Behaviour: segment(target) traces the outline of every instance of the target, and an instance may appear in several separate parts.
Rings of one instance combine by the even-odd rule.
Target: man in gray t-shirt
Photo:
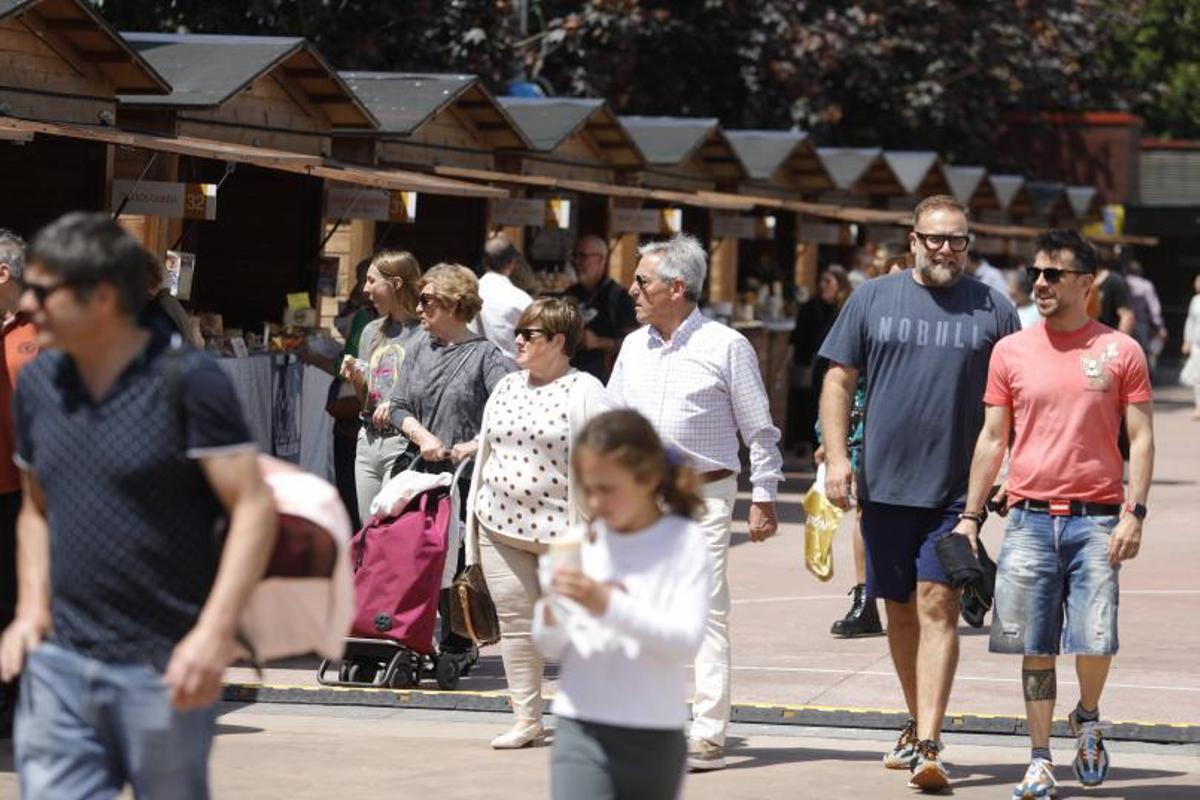
[[[846,444],[849,413],[858,373],[865,369],[867,384],[864,449],[856,484],[867,556],[867,593],[886,600],[889,645],[911,717],[897,744],[884,760],[886,767],[912,769],[912,787],[936,792],[949,784],[938,756],[941,726],[957,662],[958,593],[948,582],[935,546],[959,522],[975,442],[983,422],[983,396],[992,346],[1001,338],[1021,328],[1014,307],[1008,298],[963,273],[971,237],[965,208],[951,196],[933,196],[918,204],[908,242],[915,259],[915,269],[868,282],[853,293],[818,353],[832,362],[821,393],[821,424],[826,445],[828,495],[838,506],[848,507],[854,484]]]

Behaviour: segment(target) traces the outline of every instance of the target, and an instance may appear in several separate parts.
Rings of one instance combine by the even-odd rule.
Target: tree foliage
[[[933,149],[962,162],[986,162],[1003,118],[1011,111],[1136,109],[1162,131],[1196,136],[1200,124],[1200,0],[856,0],[527,0],[528,22],[522,31],[515,0],[172,0],[163,4],[132,0],[92,0],[121,29],[289,35],[307,36],[340,69],[471,71],[501,93],[509,80],[525,75],[555,94],[606,97],[619,113],[714,116],[730,127],[802,128],[823,143]]]

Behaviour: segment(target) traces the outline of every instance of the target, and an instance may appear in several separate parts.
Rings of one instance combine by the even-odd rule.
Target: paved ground
[[[213,798],[243,800],[408,797],[474,800],[478,798],[538,798],[547,797],[549,748],[498,753],[483,744],[507,723],[505,716],[494,714],[311,707],[261,704],[247,707],[225,706],[211,764]],[[883,769],[878,759],[890,740],[881,732],[735,725],[728,771],[688,777],[683,796],[689,800],[807,798],[904,798],[918,795],[905,787],[906,774]],[[1118,743],[1112,747],[1113,769],[1105,786],[1083,792],[1070,775],[1069,748],[1058,747],[1060,798],[1128,798],[1132,800],[1193,800],[1200,795],[1200,746]],[[1020,776],[1029,752],[1011,737],[949,736],[946,756],[954,781],[954,796],[966,800],[1008,797],[1009,788]],[[0,797],[15,797],[15,782],[9,762],[0,754]]]
[[[838,640],[828,635],[829,624],[847,608],[846,591],[853,582],[849,537],[844,529],[836,543],[835,578],[821,584],[804,569],[799,500],[812,476],[793,465],[781,497],[781,534],[765,544],[750,544],[744,535],[747,492],[743,494],[730,568],[734,605],[733,629],[735,668],[734,699],[738,702],[885,709],[903,707],[884,639]],[[1200,637],[1195,636],[1195,620],[1200,614],[1200,589],[1195,578],[1200,559],[1200,490],[1200,422],[1191,420],[1187,392],[1174,387],[1160,390],[1155,419],[1158,446],[1155,477],[1141,555],[1122,572],[1121,654],[1115,661],[1102,709],[1106,719],[1144,722],[1200,723]],[[961,664],[951,700],[951,713],[1023,715],[1017,659],[988,654],[986,633],[963,626]],[[503,690],[498,654],[485,654],[483,666],[461,685],[465,690]],[[314,685],[312,661],[300,661],[291,668],[267,670],[266,684]],[[1060,693],[1064,707],[1074,699],[1072,669],[1065,663],[1060,671]],[[993,555],[998,552],[1003,529],[995,520],[989,522],[983,536]],[[248,670],[233,670],[231,681],[256,681]]]

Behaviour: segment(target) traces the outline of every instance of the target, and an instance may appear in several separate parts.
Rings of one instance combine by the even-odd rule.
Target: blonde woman
[[[515,749],[540,742],[545,736],[541,721],[543,661],[530,636],[534,605],[540,596],[537,574],[538,556],[547,551],[548,545],[588,516],[571,467],[572,444],[586,423],[608,405],[603,385],[593,376],[569,365],[583,338],[583,322],[576,302],[558,298],[535,299],[518,320],[515,330],[517,364],[521,369],[500,381],[485,407],[467,509],[468,548],[477,541],[487,584],[496,606],[501,628],[501,653],[515,716],[512,728],[491,741],[495,749]]]
[[[421,275],[418,261],[411,253],[400,251],[384,251],[374,257],[366,273],[362,291],[378,313],[378,318],[367,324],[360,337],[359,359],[343,359],[340,375],[352,383],[358,393],[362,408],[354,469],[358,514],[364,522],[368,516],[371,502],[394,470],[398,459],[409,443],[389,420],[389,399],[398,383],[413,343],[423,333],[416,314],[418,285]]]

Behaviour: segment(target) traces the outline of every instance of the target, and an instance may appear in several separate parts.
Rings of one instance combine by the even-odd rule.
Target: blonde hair
[[[421,273],[419,264],[415,256],[406,251],[381,251],[372,258],[368,268],[373,267],[394,286],[396,301],[402,311],[410,318],[416,318],[416,301]],[[368,352],[368,359],[383,344],[387,337],[386,332],[386,320],[380,324],[373,337]],[[397,289],[394,284],[398,278],[402,284]]]
[[[577,303],[572,299],[553,297],[535,299],[522,314],[517,324],[518,328],[532,327],[534,323],[539,323],[548,338],[560,334],[564,335],[563,352],[569,358],[574,356],[583,337],[583,322]]]
[[[470,322],[475,319],[482,307],[482,300],[479,294],[479,283],[477,277],[469,268],[457,264],[439,263],[427,271],[420,279],[418,291],[422,292],[427,289],[453,310],[454,315],[464,322]]]

